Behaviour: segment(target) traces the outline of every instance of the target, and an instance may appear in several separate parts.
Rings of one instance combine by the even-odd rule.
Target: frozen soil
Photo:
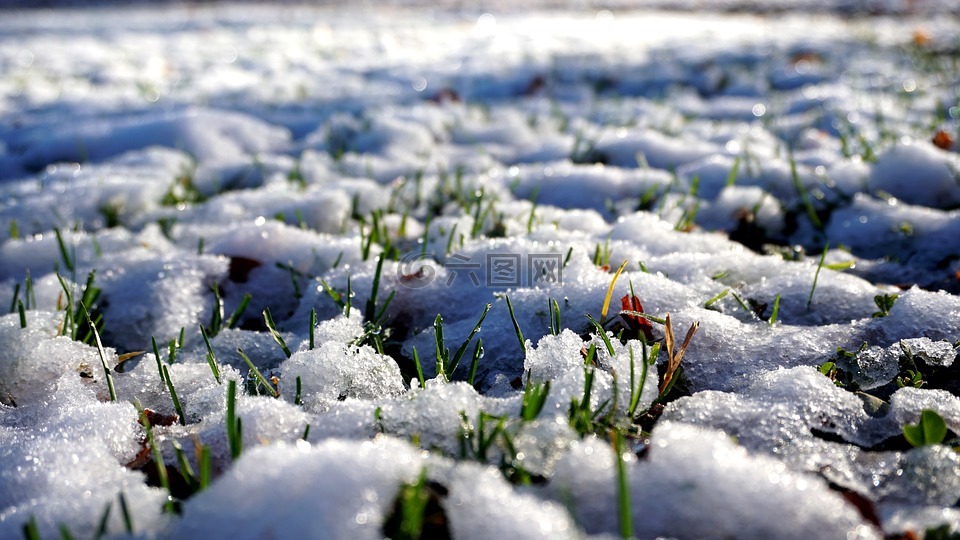
[[[850,6],[838,1],[814,15],[563,9],[487,13],[473,9],[224,6],[153,9],[6,12],[0,22],[0,222],[0,366],[0,538],[24,534],[161,538],[408,537],[418,515],[426,537],[502,538],[884,538],[960,531],[959,382],[955,361],[960,341],[960,118],[960,25],[949,4],[923,3],[906,19],[899,3],[874,3],[867,9],[901,16],[849,16]],[[913,445],[903,433],[932,410],[947,424],[944,444]],[[670,363],[693,326],[679,371]]]

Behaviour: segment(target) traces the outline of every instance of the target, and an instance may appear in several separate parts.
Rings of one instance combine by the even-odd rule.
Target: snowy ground
[[[426,537],[487,538],[677,537],[682,538],[875,538],[960,530],[960,400],[956,356],[960,341],[960,91],[960,21],[949,17],[950,2],[869,3],[864,10],[935,15],[847,17],[851,3],[836,2],[819,15],[566,9],[492,14],[468,9],[175,7],[162,10],[6,12],[0,22],[0,305],[10,312],[0,320],[0,538],[56,534],[156,537],[415,537],[417,518]],[[671,364],[689,328],[697,326],[677,372]],[[610,331],[603,338],[586,314]]]

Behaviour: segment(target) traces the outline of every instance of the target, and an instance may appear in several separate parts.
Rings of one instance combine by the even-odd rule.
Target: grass
[[[395,504],[397,508],[396,513],[399,517],[399,522],[395,531],[391,531],[390,537],[396,540],[419,540],[423,535],[427,508],[430,498],[427,488],[427,471],[424,467],[418,476],[416,482],[405,484],[401,487]]]
[[[628,260],[624,260],[614,274],[608,287],[605,295],[600,315],[600,319],[601,323],[605,321],[608,313],[610,304],[615,286],[618,279],[626,267]]]
[[[443,381],[452,381],[455,372],[474,337],[480,332],[481,326],[492,306],[488,303],[471,331],[451,358],[450,351],[445,345],[442,316],[438,314],[434,320],[435,342],[435,350],[437,362],[436,368],[438,375],[443,377]],[[472,386],[482,349],[482,340],[478,340],[472,359],[468,381]],[[422,370],[419,364],[419,357],[417,357],[418,373],[422,378]]]
[[[825,258],[829,248],[829,242],[824,247],[815,272],[813,281],[809,295],[806,304],[807,310],[810,310],[813,300],[815,290],[817,285],[820,272],[824,265]]]
[[[265,308],[262,313],[267,329],[275,341],[276,341],[287,358],[292,357],[292,352],[288,347],[282,335],[277,328],[269,308]]]
[[[201,324],[200,328],[201,334],[207,350],[206,356],[205,357],[213,375],[218,384],[222,384],[221,374],[215,353],[211,344],[205,328]]]
[[[278,398],[280,394],[279,390],[266,378],[254,364],[250,358],[245,354],[241,348],[237,348],[237,352],[248,367],[249,371],[255,378],[258,383],[255,387],[256,390],[261,385],[266,388],[268,393],[272,395],[274,398]],[[254,394],[260,394],[257,390]]]
[[[771,327],[775,325],[777,321],[778,316],[781,297],[780,292],[775,296],[770,319],[769,317],[768,323]]]
[[[505,300],[508,308],[509,313],[515,332],[518,341],[522,352],[522,356],[526,358],[526,341],[518,321],[517,320],[513,306],[509,296],[505,296]]]
[[[549,394],[551,385],[550,381],[538,382],[531,382],[529,371],[527,377],[527,383],[524,388],[520,414],[521,421],[531,422],[537,419],[542,412]]]
[[[92,345],[94,336],[93,330],[102,330],[103,326],[102,314],[98,313],[96,319],[90,318],[89,311],[94,309],[94,305],[100,295],[100,289],[94,285],[96,271],[92,271],[88,274],[86,282],[78,301],[75,300],[74,287],[70,284],[58,273],[56,276],[61,286],[66,302],[62,307],[58,300],[58,309],[64,309],[64,319],[60,327],[60,335],[67,335],[77,341]]]
[[[816,229],[823,229],[824,225],[817,214],[807,189],[800,180],[795,159],[791,155],[789,159],[791,176],[795,190],[797,191],[808,218]]]
[[[111,371],[106,362],[106,353],[102,344],[99,333],[91,319],[86,307],[81,304],[84,316],[88,322],[95,339],[97,351],[99,356],[108,388],[109,395],[111,401],[117,401],[117,396]]]
[[[155,338],[151,338],[153,350],[161,380],[167,388],[174,406],[176,412],[179,418],[181,425],[186,425],[186,418],[182,406],[171,379],[169,375],[168,365],[162,364]]]
[[[147,443],[150,449],[153,460],[156,467],[160,485],[168,494],[171,493],[171,486],[167,469],[159,447],[155,439],[152,427],[147,414],[139,402],[134,402],[140,416],[140,422],[146,431]],[[176,508],[173,498],[168,496],[164,504],[164,510],[169,513],[175,512]]]
[[[628,454],[624,451],[624,444],[622,432],[616,430],[612,432],[612,439],[611,444],[615,453],[615,457],[617,477],[618,511],[620,531],[621,538],[628,539],[633,537],[632,507],[625,463],[625,459]]]
[[[462,169],[438,170],[438,189],[424,188],[424,169],[420,168],[410,182],[404,178],[390,193],[386,208],[376,208],[361,215],[359,208],[368,208],[372,201],[365,195],[355,195],[353,201],[353,215],[344,222],[349,231],[359,231],[359,244],[342,251],[324,278],[333,280],[346,275],[346,291],[334,291],[324,280],[319,281],[334,301],[348,317],[354,307],[363,312],[363,333],[354,344],[372,346],[379,352],[398,357],[400,345],[430,325],[431,321],[416,317],[425,309],[432,309],[438,299],[454,298],[453,294],[430,297],[428,291],[409,296],[400,291],[403,302],[391,303],[397,291],[390,292],[384,287],[392,284],[389,267],[384,262],[398,258],[401,249],[417,250],[417,238],[407,238],[405,231],[409,219],[411,227],[426,225],[418,246],[422,256],[432,255],[439,256],[442,249],[449,253],[473,239],[481,239],[476,245],[507,230],[525,230],[529,235],[541,224],[546,213],[554,211],[537,205],[537,192],[530,197],[531,204],[512,216],[510,206],[514,201],[499,201],[496,197],[499,187],[491,183],[491,189],[479,184],[479,188],[472,186],[465,175],[475,173]],[[619,323],[616,308],[611,315],[610,306],[617,283],[625,269],[626,262],[612,273],[610,266],[612,254],[610,237],[596,241],[591,262],[613,275],[606,290],[598,320],[590,317],[589,331],[583,339],[583,386],[576,389],[566,411],[566,421],[582,436],[596,434],[609,441],[617,457],[615,482],[620,536],[631,537],[634,532],[630,509],[635,502],[630,500],[628,467],[624,457],[631,443],[645,437],[651,428],[657,405],[648,410],[643,409],[652,396],[642,395],[649,377],[658,377],[655,365],[663,349],[666,357],[657,386],[657,404],[662,405],[682,378],[685,354],[699,326],[695,322],[681,341],[675,333],[674,321],[671,315],[661,318],[644,313],[639,309],[619,310],[619,318],[635,317],[647,322],[662,326],[663,340],[653,337],[632,341],[630,333],[616,327]],[[532,380],[528,370],[518,412],[515,407],[510,416],[499,416],[484,412],[470,418],[462,417],[464,427],[460,441],[464,446],[463,457],[499,466],[508,480],[521,484],[530,483],[531,475],[523,471],[516,444],[519,428],[556,413],[550,409],[558,389],[555,382]],[[92,271],[84,288],[75,276],[85,262],[78,262],[75,230],[55,229],[60,267],[68,278],[61,278],[66,303],[60,332],[73,339],[95,343],[111,390],[111,399],[118,399],[111,383],[112,371],[107,367],[101,335],[105,335],[97,305],[100,300]],[[469,320],[459,320],[456,325],[471,324],[480,312],[480,316],[469,333],[453,352],[448,346],[449,336],[444,336],[444,320],[439,315],[433,320],[438,376],[443,380],[464,379],[474,385],[485,341],[488,347],[493,342],[500,346],[514,338],[493,340],[489,334],[481,334],[481,326],[492,305],[481,306],[482,300],[475,305],[457,306],[467,312]],[[437,501],[436,489],[428,478],[427,470],[423,469],[420,474],[400,487],[395,505],[398,525],[384,535],[396,538],[412,538],[431,537],[429,531],[430,505]],[[311,298],[309,286],[313,278],[296,272],[292,264],[282,265],[277,264],[289,272],[296,309],[310,310],[308,331],[303,333],[302,320],[285,320],[282,311],[275,307],[280,325],[287,333],[282,335],[269,309],[262,312],[265,327],[288,358],[292,353],[286,342],[295,333],[299,340],[307,335],[310,350],[320,346],[315,335],[318,319],[317,309],[326,314],[325,307],[305,305]],[[240,323],[251,296],[245,295],[236,311],[228,317],[219,286],[215,283],[213,287],[213,308],[210,319],[200,329],[207,350],[206,359],[217,382],[223,384],[218,362],[210,341],[223,331]],[[165,360],[155,339],[152,344],[161,383],[168,393],[182,425],[187,423],[184,409],[170,376],[173,362],[193,360],[182,329],[179,338],[170,341]],[[790,155],[790,173],[787,188],[792,181],[797,206],[786,213],[791,219],[807,220],[822,232],[824,212],[817,214],[817,188],[804,186],[798,173],[798,165]],[[191,491],[203,490],[210,482],[211,465],[210,450],[200,445],[195,467],[180,447],[174,442],[176,465]],[[841,123],[839,136],[843,154],[849,157],[859,150],[867,161],[874,159],[882,152],[883,133],[878,141],[856,132],[854,124],[843,115],[837,114]],[[528,321],[531,300],[541,307],[544,296],[516,296],[529,291],[503,293],[515,335],[523,355],[527,355],[527,342],[518,319]],[[236,411],[237,381],[228,379],[226,393],[226,437],[232,459],[238,459],[243,450],[241,421]],[[203,196],[194,184],[194,170],[188,168],[174,180],[164,198],[163,204],[179,207],[202,202]],[[547,324],[538,323],[534,329],[526,328],[534,343],[541,333],[548,332],[555,337],[563,332],[559,297],[571,291],[579,293],[578,284],[565,284],[561,292],[551,290],[547,299]],[[943,443],[932,411],[923,411],[918,423],[904,427],[904,437],[913,445]],[[700,183],[695,177],[683,199],[682,213],[675,225],[676,230],[689,230],[697,219]],[[28,275],[27,287],[23,289],[17,283],[10,305],[9,313],[18,313],[21,327],[27,327],[27,311],[38,307],[32,292]],[[279,395],[273,379],[261,372],[239,347],[236,351],[247,365],[249,372],[248,384],[254,380],[254,392],[263,391],[275,397]],[[650,210],[658,203],[662,209],[668,206],[666,194],[673,188],[676,197],[680,181],[675,178],[668,189],[654,182],[640,197],[640,206]],[[751,158],[745,148],[741,155],[736,156],[726,178],[726,187],[735,186],[742,171],[754,179],[760,175],[751,171],[751,160],[759,167],[760,157]],[[617,394],[610,395],[609,379],[613,379],[613,391],[625,392],[626,385],[622,385],[628,374],[615,372],[610,365],[625,366],[623,362],[614,363],[605,361],[615,354],[629,355],[629,399],[625,401],[627,410],[618,409]],[[377,262],[370,292],[363,306],[354,305],[352,286],[350,274],[367,276],[375,258]],[[578,134],[574,148],[574,160],[587,162],[605,159],[596,150],[595,143]],[[741,287],[733,283],[725,283],[726,288],[702,303],[705,308],[732,305],[731,296],[745,307],[737,292]],[[124,527],[129,535],[137,535],[122,492],[118,501],[114,500],[104,513],[103,528],[105,533],[111,509],[125,516]],[[439,217],[449,217],[451,207],[456,217],[473,218],[469,230],[457,225],[445,230],[429,232],[431,222]],[[936,384],[936,378],[917,370],[905,369],[898,378],[899,384],[917,387]],[[811,310],[820,272],[824,267],[838,271],[850,268],[849,263],[825,264],[826,247],[820,258],[807,301],[807,308]],[[315,186],[308,186],[298,158],[286,177],[299,193]],[[874,298],[877,308],[874,317],[889,316],[898,295],[885,293]],[[11,238],[30,237],[30,222],[22,220],[20,225],[10,221]],[[101,209],[106,226],[120,223],[120,208]],[[767,324],[771,327],[777,326],[781,295],[776,294]],[[413,356],[420,388],[427,387],[418,351],[414,347]],[[297,376],[294,404],[303,405],[304,382]],[[761,203],[782,190],[766,190],[777,186],[764,186],[763,194],[752,212],[756,214]],[[389,406],[381,410],[379,402],[375,416],[379,430],[385,431],[381,416],[390,414]],[[656,257],[648,261],[654,267],[667,268],[659,256],[631,253],[631,257]],[[644,242],[644,237],[633,240],[622,240],[626,249],[640,251],[636,247]],[[836,363],[828,362],[821,365],[828,376],[838,377]],[[590,261],[590,248],[577,244],[576,248],[584,263]],[[399,231],[387,226],[400,212],[404,216]],[[24,534],[38,536],[36,520],[30,520]],[[512,299],[524,298],[528,302],[515,313]],[[567,248],[563,264],[565,269],[571,260],[574,247]],[[564,115],[562,131],[572,119],[575,127],[581,119]],[[607,205],[611,218],[619,217],[616,204]],[[204,253],[204,241],[202,236],[197,243],[196,253]],[[940,124],[952,122],[943,112],[938,112]],[[297,221],[304,227],[303,213],[296,209]],[[152,453],[157,451],[152,434],[148,437]],[[510,384],[519,390],[523,379],[519,377]],[[662,276],[645,276],[645,283],[654,282]],[[308,423],[301,438],[307,439],[310,433]],[[182,251],[193,257],[192,245]],[[520,360],[514,357],[516,371],[520,371]],[[627,345],[626,350],[614,343],[615,339]],[[213,241],[206,249],[213,258]],[[579,305],[579,298],[572,294],[574,301],[569,305]],[[644,273],[648,270],[641,260],[638,265]],[[430,452],[442,453],[442,449],[424,448]],[[169,218],[167,235],[175,219]],[[315,253],[320,259],[327,260],[324,253]],[[636,126],[645,127],[641,120],[636,119]],[[539,126],[548,125],[546,120],[540,120]],[[154,459],[159,465],[163,464],[154,453]],[[564,242],[563,237],[548,242]],[[187,243],[180,238],[177,247]],[[217,463],[217,469],[230,466]],[[919,231],[904,231],[919,236]],[[170,336],[161,336],[161,344]],[[607,351],[598,355],[598,347]],[[611,507],[607,509],[611,515],[615,510]],[[291,210],[285,210],[289,219]],[[447,326],[453,320],[448,316]],[[358,259],[366,262],[357,265]],[[726,277],[718,274],[715,279]],[[774,206],[780,202],[772,200]]]
[[[226,403],[226,412],[225,416],[226,422],[226,434],[231,457],[234,461],[238,459],[242,453],[243,448],[242,435],[242,420],[236,416],[236,381],[231,379],[228,383]]]

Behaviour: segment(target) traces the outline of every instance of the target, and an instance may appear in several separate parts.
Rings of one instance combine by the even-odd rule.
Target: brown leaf
[[[144,411],[144,415],[151,426],[169,426],[179,422],[179,416],[175,414],[173,415],[167,415],[145,408]]]
[[[118,356],[118,364],[141,355],[145,353],[145,351],[134,351],[132,352],[125,353]]]
[[[659,389],[661,395],[669,385],[675,373],[680,366],[685,352],[693,337],[699,329],[699,321],[694,322],[689,329],[679,350],[674,351],[675,339],[671,317],[667,313],[665,328],[665,345],[668,357],[668,362],[664,374],[664,378]]]
[[[932,143],[939,148],[945,150],[950,150],[954,143],[954,141],[950,134],[943,130],[938,130],[932,139]]]

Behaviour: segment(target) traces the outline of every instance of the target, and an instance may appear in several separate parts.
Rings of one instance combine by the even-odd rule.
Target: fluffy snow
[[[141,538],[232,537],[380,538],[398,533],[407,503],[424,496],[425,533],[465,538],[609,538],[627,532],[619,501],[637,538],[884,538],[941,527],[960,533],[960,459],[955,451],[960,424],[956,361],[960,340],[960,113],[956,64],[959,28],[952,2],[643,2],[531,6],[315,6],[235,5],[4,11],[0,26],[0,205],[0,375],[0,538],[17,537],[33,522],[41,537],[106,535]],[[948,428],[944,443],[912,447],[902,433],[934,410]],[[660,388],[683,343],[686,348],[670,394]],[[85,295],[103,348],[89,331],[79,302]],[[169,495],[161,480],[156,455],[169,473]],[[211,483],[198,488],[206,456]],[[137,408],[151,417],[152,444]],[[614,448],[612,430],[625,434],[622,448]],[[667,315],[675,346],[667,352]]]

